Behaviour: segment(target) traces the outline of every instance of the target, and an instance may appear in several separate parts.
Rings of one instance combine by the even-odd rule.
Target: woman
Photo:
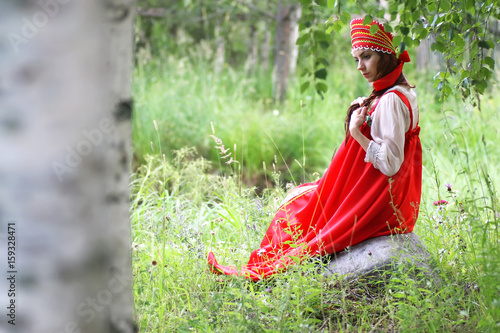
[[[298,186],[290,192],[277,212],[259,248],[252,253],[248,264],[239,270],[233,267],[219,265],[211,252],[208,257],[209,267],[215,274],[240,275],[255,280],[269,277],[310,256],[332,254],[370,238],[397,233],[407,233],[412,231],[418,216],[421,191],[422,153],[419,137],[418,112],[415,93],[402,72],[403,64],[410,61],[406,50],[396,59],[396,50],[392,44],[393,35],[384,31],[383,25],[376,21],[363,25],[363,18],[351,20],[352,54],[358,65],[358,69],[368,82],[373,83],[373,90],[369,98],[358,98],[349,107],[345,121],[346,139],[337,152],[323,177],[318,182]],[[377,25],[379,29],[374,35],[370,34],[371,25]]]

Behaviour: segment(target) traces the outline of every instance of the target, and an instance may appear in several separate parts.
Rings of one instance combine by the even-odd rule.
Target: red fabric
[[[394,85],[397,79],[398,79],[402,72],[404,63],[410,61],[409,55],[408,55],[407,51],[404,51],[399,57],[400,63],[393,71],[381,78],[375,81],[373,84],[375,91],[380,91],[390,87]]]
[[[419,136],[419,126],[412,130],[413,124],[411,107],[406,97],[398,91],[390,91],[398,94],[409,108],[411,119],[410,129],[406,134],[403,163],[397,174],[389,178],[373,167],[371,163],[364,162],[365,152],[356,140],[351,138],[339,148],[324,176],[317,183],[301,185],[298,189],[305,186],[317,185],[316,189],[308,190],[292,199],[279,208],[267,231],[260,248],[252,252],[248,264],[240,269],[218,264],[213,253],[209,253],[208,259],[209,267],[215,274],[238,275],[254,280],[266,278],[285,270],[291,265],[311,256],[332,254],[370,238],[397,233],[407,233],[412,231],[418,216],[421,192],[422,152]],[[370,128],[366,123],[361,126],[362,133],[371,139]]]

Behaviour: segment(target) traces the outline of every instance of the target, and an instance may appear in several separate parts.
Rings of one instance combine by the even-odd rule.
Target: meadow
[[[330,88],[323,101],[311,91],[299,93],[299,81],[292,82],[287,100],[281,106],[273,103],[269,73],[248,73],[228,67],[218,76],[201,57],[167,57],[139,62],[135,70],[133,90],[135,103],[134,132],[135,171],[131,179],[132,250],[136,317],[141,332],[490,332],[500,330],[500,266],[499,233],[500,211],[498,197],[500,152],[498,148],[500,123],[498,84],[478,99],[463,101],[459,96],[440,103],[439,92],[432,87],[432,73],[418,73],[410,65],[406,76],[417,86],[424,162],[422,203],[416,231],[427,247],[441,282],[438,286],[420,275],[401,270],[375,279],[359,279],[352,281],[322,276],[320,260],[310,260],[269,281],[251,282],[242,279],[214,275],[207,270],[206,254],[212,250],[223,264],[244,265],[251,251],[259,246],[262,237],[288,187],[321,177],[344,136],[343,122],[347,107],[356,96],[368,96],[369,88],[356,70],[353,60],[337,59],[327,79]],[[223,156],[215,147],[221,140],[227,150]],[[434,205],[443,199],[448,204]]]

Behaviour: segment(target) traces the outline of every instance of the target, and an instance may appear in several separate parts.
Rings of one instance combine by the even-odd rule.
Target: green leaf
[[[379,26],[376,24],[375,24],[371,26],[370,29],[370,33],[371,35],[375,35],[379,30]]]
[[[488,65],[491,69],[494,69],[495,65],[495,60],[493,58],[489,57],[485,57],[483,60],[484,63]]]
[[[470,76],[470,72],[467,70],[462,70],[460,78],[462,81],[465,78]]]
[[[324,93],[328,90],[328,86],[325,84],[321,82],[318,82],[315,87],[317,92],[318,92],[321,96],[323,92]]]
[[[309,87],[310,85],[310,81],[307,81],[303,83],[300,87],[300,93],[304,93]]]
[[[399,53],[403,53],[406,49],[406,44],[405,42],[401,42],[399,45],[398,50]]]
[[[487,87],[487,82],[484,80],[472,80],[472,84],[475,88],[475,89],[478,93],[483,94]]]
[[[488,79],[492,76],[492,74],[491,70],[490,70],[486,67],[481,67],[480,71],[479,72],[479,73],[483,78]]]
[[[398,35],[396,35],[393,39],[393,45],[399,45],[402,41],[402,37]]]
[[[424,28],[419,34],[418,37],[420,39],[424,39],[428,36],[429,32],[428,29]]]
[[[319,44],[324,50],[326,50],[330,47],[330,43],[326,41],[320,41]]]
[[[334,0],[329,0],[327,1],[328,7],[329,9],[333,9],[335,6],[336,1]]]
[[[436,42],[431,45],[431,50],[434,51],[438,51],[442,53],[444,53],[446,49],[446,47],[440,42]]]
[[[312,0],[299,0],[302,6],[305,7],[309,6],[312,2]]]
[[[363,21],[363,24],[366,25],[370,24],[373,20],[371,15],[366,15]]]
[[[321,79],[325,80],[327,76],[327,70],[325,68],[321,68],[323,69],[317,70],[314,74],[315,78]]]
[[[453,39],[457,48],[459,49],[463,49],[465,46],[465,41],[462,35],[455,35],[455,37]]]
[[[478,42],[478,46],[481,48],[490,49],[491,47],[489,43],[486,41],[482,40]]]
[[[315,30],[314,33],[314,37],[315,35],[316,40],[321,41],[329,41],[332,39],[323,31],[319,30]]]
[[[290,256],[290,258],[292,258],[295,262],[295,263],[299,264],[300,262],[300,258],[297,256]]]
[[[345,24],[348,24],[349,23],[351,19],[351,15],[350,14],[346,12],[342,12],[340,18],[341,22]]]
[[[405,36],[403,39],[403,44],[404,42],[405,46],[411,46],[409,47],[413,46],[413,39],[409,36]]]
[[[306,34],[303,35],[299,37],[296,41],[296,45],[304,45],[308,40],[309,42],[310,36],[310,35],[306,33]]]
[[[444,11],[442,12],[447,12],[451,9],[451,5],[449,0],[441,0],[440,3],[440,10]]]
[[[410,31],[410,29],[406,26],[402,26],[401,25],[400,30],[403,35],[408,35]]]
[[[340,21],[338,20],[334,22],[333,23],[333,29],[337,32],[338,32],[342,29],[343,25],[344,24]]]
[[[467,0],[466,3],[465,7],[468,13],[469,12],[473,17],[475,14],[475,1],[473,0]]]
[[[334,24],[332,24],[326,29],[325,33],[327,34],[331,34],[331,33],[334,29],[334,27],[335,29]]]
[[[321,57],[319,58],[318,59],[318,63],[322,63],[325,67],[329,67],[330,65],[328,61],[326,61],[328,60],[322,57]]]

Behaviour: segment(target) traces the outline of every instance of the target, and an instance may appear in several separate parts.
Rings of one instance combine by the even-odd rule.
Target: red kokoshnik
[[[410,117],[410,126],[405,136],[404,159],[399,171],[393,176],[389,177],[383,174],[370,163],[364,162],[366,153],[357,141],[351,138],[341,145],[322,178],[314,183],[304,184],[292,189],[278,209],[258,249],[252,251],[248,264],[240,268],[219,265],[211,251],[208,256],[209,269],[216,274],[221,274],[242,276],[256,281],[284,271],[292,265],[312,256],[333,254],[367,239],[385,235],[407,233],[412,231],[418,216],[421,195],[422,155],[418,123],[414,123],[412,107],[405,95],[397,90],[388,90],[378,101],[387,94],[394,93],[400,97],[408,109]],[[362,27],[358,27],[356,19],[354,27],[357,31],[354,46],[361,48],[368,45],[362,37]],[[393,85],[398,76],[396,70],[382,79],[382,85],[387,85],[384,89]],[[360,128],[363,135],[372,140],[370,125],[365,122]],[[392,36],[380,29],[384,34],[380,38],[386,41],[390,39],[392,47]],[[396,52],[387,45],[383,46],[391,53]],[[378,102],[371,108],[371,114],[376,110]],[[399,70],[401,74],[402,62]]]
[[[370,24],[365,25],[363,22],[363,18],[352,19],[350,24],[351,30],[351,36],[352,50],[364,49],[391,54],[396,54],[396,49],[393,45],[393,34],[386,32],[383,25],[377,21],[373,20]],[[410,62],[410,58],[406,50],[399,55],[398,59],[400,62],[398,66],[390,73],[374,82],[373,86],[376,91],[383,90],[393,85],[402,73],[404,63]],[[371,34],[370,29],[372,25],[378,25],[378,30],[373,34]]]

